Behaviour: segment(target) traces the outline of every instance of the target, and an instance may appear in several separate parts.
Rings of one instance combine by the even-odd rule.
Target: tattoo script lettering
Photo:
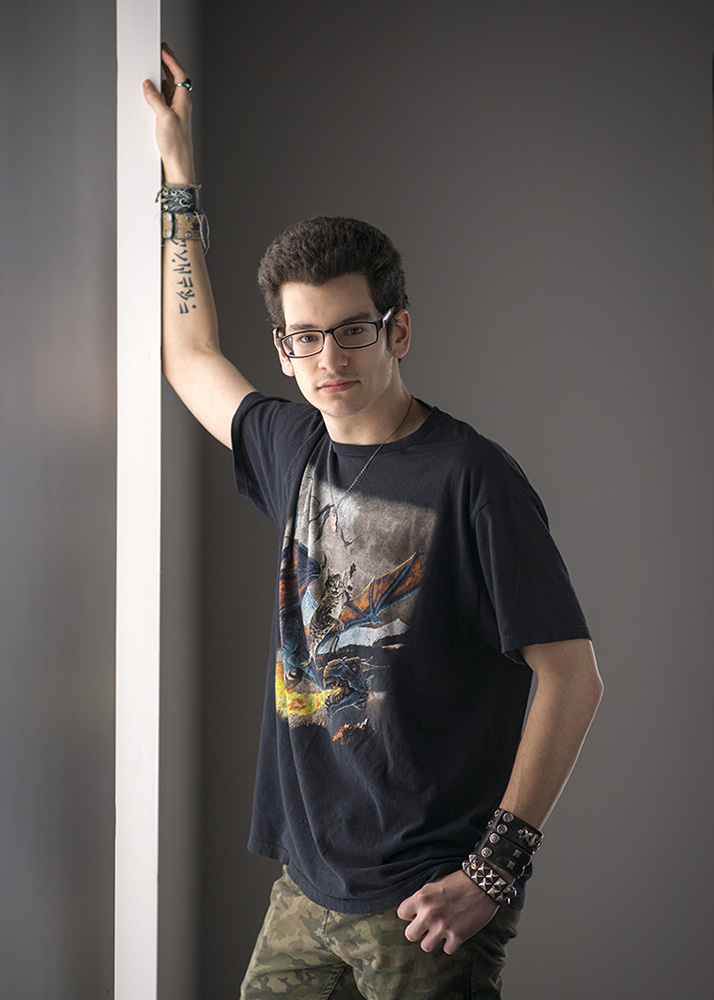
[[[174,239],[171,261],[172,271],[178,275],[177,282],[177,295],[179,299],[179,314],[188,314],[190,309],[196,309],[196,303],[191,301],[196,298],[193,287],[191,263],[188,257],[187,241]]]

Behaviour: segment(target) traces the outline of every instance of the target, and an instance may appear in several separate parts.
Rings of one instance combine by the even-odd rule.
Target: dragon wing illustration
[[[346,602],[339,616],[339,623],[323,639],[317,651],[322,651],[324,644],[333,640],[336,634],[344,635],[348,630],[358,627],[378,627],[382,625],[380,613],[411,595],[420,585],[424,573],[425,557],[422,553],[415,553],[407,560],[381,577],[373,578],[360,594]]]

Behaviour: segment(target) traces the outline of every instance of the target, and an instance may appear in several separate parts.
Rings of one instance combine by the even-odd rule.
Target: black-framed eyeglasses
[[[326,336],[330,333],[341,348],[349,350],[367,347],[377,342],[381,330],[393,315],[395,307],[391,307],[379,321],[358,321],[342,324],[329,330],[304,330],[279,337],[279,329],[275,329],[275,334],[286,356],[302,358],[318,354],[323,350]]]

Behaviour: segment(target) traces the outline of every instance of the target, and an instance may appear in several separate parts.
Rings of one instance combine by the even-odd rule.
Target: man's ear
[[[393,357],[400,359],[405,356],[409,348],[411,335],[410,326],[410,316],[407,310],[403,309],[394,315],[392,322],[391,341],[390,351]]]
[[[274,345],[278,353],[283,374],[289,377],[294,377],[295,374],[293,366],[291,361],[284,352],[278,338],[278,332],[277,329],[273,331]]]

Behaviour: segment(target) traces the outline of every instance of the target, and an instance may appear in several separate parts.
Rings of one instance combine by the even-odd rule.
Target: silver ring
[[[190,91],[192,90],[191,80],[188,78],[182,82],[178,83],[174,86],[179,87],[183,87]]]

